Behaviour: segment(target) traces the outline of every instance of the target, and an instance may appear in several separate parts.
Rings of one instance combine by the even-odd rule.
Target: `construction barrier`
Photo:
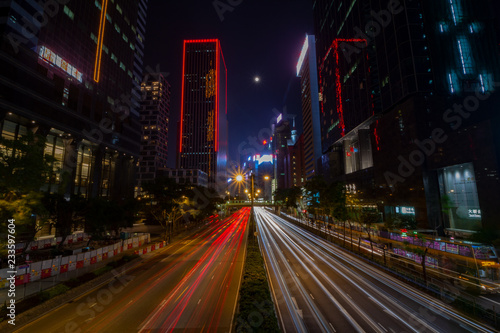
[[[28,264],[16,267],[16,285],[22,285],[31,282],[55,276],[60,274],[90,266],[114,256],[122,252],[126,249],[138,248],[140,244],[145,244],[150,242],[150,235],[146,234],[140,236],[125,240],[91,251],[62,257],[60,256],[56,258]],[[45,248],[56,244],[57,238],[52,238],[29,243],[30,248]],[[138,254],[145,254],[164,247],[165,242],[160,242],[135,251]],[[0,270],[0,289],[8,287],[8,268]],[[85,239],[85,234],[79,235],[69,235],[66,240],[69,243],[79,239]],[[16,248],[22,250],[25,245],[17,243]],[[59,243],[63,240],[59,237]]]

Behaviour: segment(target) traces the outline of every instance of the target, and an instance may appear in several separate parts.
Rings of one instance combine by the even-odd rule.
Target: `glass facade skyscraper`
[[[12,0],[1,3],[0,29],[2,36],[0,48],[0,91],[0,132],[4,138],[17,138],[28,131],[44,136],[47,140],[46,153],[55,157],[56,161],[44,189],[51,192],[79,193],[86,197],[101,196],[112,198],[132,197],[134,192],[135,171],[140,149],[139,107],[147,0],[121,2],[110,0],[97,0],[91,3],[83,1],[58,2],[52,1],[22,1]],[[62,172],[70,177],[64,189],[58,188],[62,183]]]
[[[227,173],[226,168],[227,156],[227,77],[225,63],[219,39],[206,39],[204,40],[185,40],[183,50],[183,67],[181,117],[179,129],[178,167],[186,169],[199,169],[208,174],[209,186],[216,188],[223,194],[227,181]]]

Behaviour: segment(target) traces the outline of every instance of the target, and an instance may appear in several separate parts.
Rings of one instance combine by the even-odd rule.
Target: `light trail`
[[[196,327],[205,326],[207,322],[203,321],[199,313],[210,314],[209,327],[218,326],[226,299],[228,290],[234,270],[236,257],[241,248],[248,220],[249,209],[242,209],[227,222],[207,237],[213,241],[207,249],[199,247],[194,253],[203,254],[198,261],[169,294],[164,300],[139,327],[139,332],[147,332],[158,329],[165,332],[170,332],[174,330],[181,319]],[[229,266],[227,270],[219,269],[222,263]],[[195,293],[199,293],[204,290],[203,297],[194,297]],[[216,300],[215,308],[210,308],[210,301]],[[215,279],[208,278],[215,275]]]
[[[482,332],[493,332],[493,331],[459,314],[443,303],[426,295],[354,257],[321,238],[287,221],[269,213],[262,209],[256,209],[259,223],[259,229],[263,247],[266,253],[272,252],[271,243],[275,249],[275,252],[283,256],[282,251],[286,250],[302,268],[310,279],[318,287],[327,295],[326,299],[333,303],[332,294],[323,291],[331,289],[336,291],[343,303],[347,304],[361,319],[360,324],[365,323],[369,325],[371,330],[379,332],[387,332],[386,328],[395,323],[406,330],[417,332],[440,332],[436,325],[441,324],[447,327],[452,324],[460,330],[466,329]],[[415,304],[423,309],[428,309],[441,318],[439,323],[431,323],[415,310]],[[404,302],[397,299],[372,281],[379,281],[396,293],[398,299],[404,299]],[[369,315],[363,308],[372,312],[374,307],[379,309],[380,316]],[[325,268],[340,276],[334,281]],[[275,261],[276,257],[269,255],[269,261]],[[454,323],[447,323],[449,318],[454,318]],[[306,298],[313,298],[312,294],[306,294]],[[273,269],[274,274],[282,274],[277,270]],[[348,288],[351,295],[346,294]],[[285,291],[287,296],[291,291]],[[282,244],[281,248],[276,240]],[[354,320],[351,315],[349,321]],[[358,300],[358,306],[354,300]],[[403,302],[414,304],[409,305]]]

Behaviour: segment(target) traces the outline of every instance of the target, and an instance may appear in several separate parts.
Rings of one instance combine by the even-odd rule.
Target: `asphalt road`
[[[271,278],[271,284],[282,326],[285,332],[383,332],[494,332],[494,330],[463,316],[441,301],[431,297],[403,283],[311,233],[280,218],[262,208],[256,208],[256,217],[260,243],[263,249],[267,268]]]
[[[196,234],[174,243],[162,250],[122,276],[118,276],[108,284],[93,290],[15,331],[17,332],[175,332],[179,331],[202,332],[229,332],[232,324],[243,267],[246,246],[249,209],[244,208],[223,221],[209,225]]]

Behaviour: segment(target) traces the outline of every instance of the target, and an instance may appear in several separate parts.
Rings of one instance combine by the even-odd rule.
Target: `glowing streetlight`
[[[264,177],[265,180],[269,180],[271,178],[267,175],[265,176]]]
[[[243,180],[243,176],[241,175],[237,175],[236,177],[236,181],[241,182]]]
[[[260,83],[260,78],[261,77],[257,76],[254,78],[254,82],[258,83],[259,81]]]

